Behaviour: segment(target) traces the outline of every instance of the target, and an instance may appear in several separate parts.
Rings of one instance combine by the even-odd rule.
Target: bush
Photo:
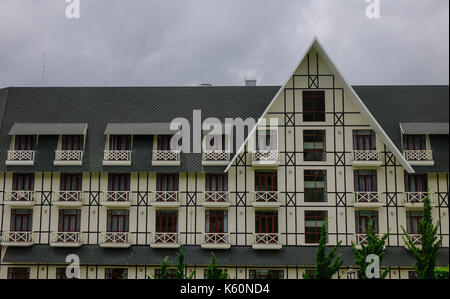
[[[448,266],[446,267],[439,267],[435,268],[434,272],[436,280],[437,279],[449,279],[449,268]]]

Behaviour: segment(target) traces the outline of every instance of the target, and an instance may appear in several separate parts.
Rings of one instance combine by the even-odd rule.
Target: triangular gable
[[[238,156],[243,150],[249,139],[252,137],[258,126],[276,100],[288,83],[290,79],[306,57],[309,52],[313,49],[319,54],[322,60],[326,65],[336,76],[337,80],[349,94],[352,102],[361,112],[362,117],[370,124],[375,132],[381,139],[386,146],[394,155],[405,169],[410,173],[414,173],[415,171],[404,157],[400,150],[398,149],[377,121],[351,86],[345,79],[329,57],[319,41],[317,37],[315,37],[303,55],[278,92],[274,97],[259,119],[254,127],[252,128],[244,142],[236,152],[225,170],[227,172]]]

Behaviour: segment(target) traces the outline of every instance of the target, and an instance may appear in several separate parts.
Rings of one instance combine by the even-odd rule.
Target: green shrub
[[[448,266],[446,267],[436,267],[434,270],[435,278],[438,279],[449,279],[449,268]]]

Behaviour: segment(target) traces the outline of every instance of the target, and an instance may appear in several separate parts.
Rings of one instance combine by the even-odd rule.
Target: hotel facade
[[[297,279],[313,270],[320,229],[324,220],[328,218],[328,244],[342,243],[339,249],[345,262],[335,278],[354,278],[356,269],[351,244],[366,242],[366,229],[371,221],[379,234],[389,232],[382,267],[390,267],[388,278],[399,279],[415,278],[414,259],[403,242],[403,227],[420,244],[418,225],[421,218],[424,196],[430,190],[434,221],[440,220],[438,232],[443,241],[437,265],[447,266],[449,262],[449,214],[448,199],[449,177],[449,86],[351,86],[344,79],[316,38],[282,86],[257,86],[249,79],[244,86],[149,87],[13,87],[0,89],[0,278],[65,278],[66,257],[71,254],[79,256],[81,278],[97,279],[114,278],[142,279],[159,274],[159,266],[166,255],[174,265],[178,248],[183,245],[189,272],[195,269],[195,278],[204,278],[213,251],[220,267],[227,270],[231,278],[274,278]],[[169,146],[174,130],[169,126],[173,119],[183,117],[194,127],[199,120],[192,115],[195,110],[201,111],[201,121],[210,118],[267,120],[269,127],[260,122],[246,129],[244,142],[235,142],[235,134],[211,136],[204,132],[202,153],[186,153]]]

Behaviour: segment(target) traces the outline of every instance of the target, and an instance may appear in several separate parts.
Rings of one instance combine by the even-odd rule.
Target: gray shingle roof
[[[84,135],[87,129],[88,123],[25,123],[15,123],[10,130],[9,135],[72,135]]]
[[[449,123],[441,122],[443,123],[430,123],[418,122],[415,122],[411,123],[400,123],[400,127],[403,134],[416,134],[421,135],[425,134],[440,135],[449,135]]]
[[[449,123],[449,85],[442,86],[353,86],[355,91],[384,130],[398,148],[402,151],[402,145],[400,123],[421,122],[428,123],[432,122],[439,123]],[[448,136],[438,135],[434,135],[430,137],[431,147],[434,156],[435,166],[431,167],[413,167],[418,172],[449,172],[449,147]]]
[[[105,130],[105,134],[129,135],[169,135],[174,134],[177,130],[170,130],[170,123],[124,123],[120,124],[112,123],[108,123]]]
[[[175,264],[177,249],[157,249],[142,245],[124,249],[108,248],[103,248],[97,245],[84,245],[78,248],[58,248],[45,245],[34,245],[30,247],[8,247],[3,259],[4,263],[33,263],[65,264],[66,255],[77,254],[80,258],[80,264],[119,265],[159,265],[167,255],[171,263]],[[309,267],[315,265],[316,246],[294,246],[284,247],[280,250],[255,250],[248,246],[235,246],[227,250],[207,250],[197,246],[189,245],[184,247],[186,264],[191,265],[205,266],[210,263],[212,251],[216,254],[218,265],[229,266],[243,265],[250,266],[302,266]],[[410,267],[414,264],[414,259],[411,253],[404,247],[387,247],[382,265],[387,266]],[[355,266],[352,247],[346,246],[338,248],[338,252],[342,255],[344,266]],[[449,248],[441,248],[436,265],[445,266],[449,265]]]

